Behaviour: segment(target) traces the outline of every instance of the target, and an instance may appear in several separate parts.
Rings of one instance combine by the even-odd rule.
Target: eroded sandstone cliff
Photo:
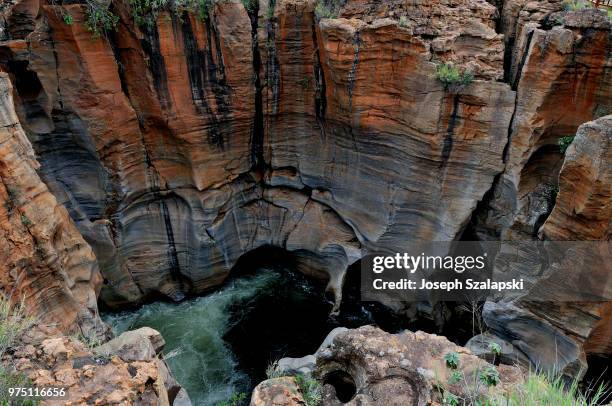
[[[79,233],[64,207],[59,203],[35,171],[40,167],[30,143],[23,131],[13,107],[12,87],[7,74],[0,72],[0,202],[0,229],[2,233],[2,242],[0,246],[0,284],[3,296],[15,304],[24,303],[27,312],[41,317],[44,322],[57,323],[66,331],[76,332],[80,328],[84,334],[103,333],[105,329],[97,314],[97,298],[102,281],[94,253]]]
[[[160,293],[176,300],[219,284],[242,253],[263,245],[280,246],[294,253],[304,267],[330,280],[330,288],[339,300],[344,270],[361,256],[360,249],[403,249],[411,239],[455,239],[502,168],[502,155],[515,96],[507,84],[491,81],[502,77],[502,37],[493,30],[496,9],[483,1],[461,2],[454,8],[447,0],[416,8],[399,2],[382,5],[348,3],[334,19],[315,20],[315,1],[262,3],[250,17],[240,1],[217,3],[203,22],[194,16],[162,13],[152,27],[136,28],[123,2],[114,6],[121,19],[117,31],[95,41],[84,27],[83,6],[55,7],[44,5],[29,14],[33,31],[3,43],[3,64],[15,80],[22,120],[42,164],[41,175],[65,205],[97,255],[105,281],[101,300],[111,306],[140,302]],[[436,60],[452,60],[472,68],[478,80],[461,94],[447,92],[434,77]],[[74,24],[64,24],[61,13],[72,15]],[[399,16],[407,16],[409,23],[398,25]]]
[[[425,2],[351,0],[347,2],[304,0],[260,1],[248,10],[240,0],[215,2],[204,17],[162,11],[151,24],[137,25],[126,1],[113,1],[111,9],[119,18],[117,29],[97,39],[85,28],[85,6],[74,1],[57,7],[41,0],[16,0],[3,8],[0,66],[13,80],[17,114],[28,137],[21,142],[40,163],[38,174],[58,201],[65,206],[81,234],[94,251],[104,280],[99,300],[115,309],[163,296],[176,300],[220,285],[241,255],[266,244],[291,251],[299,268],[325,281],[339,303],[346,269],[368,252],[379,250],[402,251],[410,248],[412,241],[465,239],[466,230],[482,239],[610,238],[604,222],[610,207],[600,203],[590,205],[585,218],[568,223],[570,201],[558,173],[570,165],[571,151],[565,158],[557,146],[559,138],[574,134],[580,124],[610,113],[610,21],[604,13],[593,10],[562,13],[562,1],[505,0],[492,5],[483,0],[440,0]],[[553,334],[570,335],[576,344],[569,358],[584,364],[584,348],[606,348],[600,309],[585,324],[567,319],[552,324]],[[436,65],[447,60],[473,72],[476,81],[460,89],[447,89],[435,77]],[[588,181],[609,192],[609,164]],[[533,362],[539,358],[533,342],[520,347]],[[330,18],[317,18],[315,8],[321,4],[329,8]],[[509,320],[491,316],[501,335]],[[83,284],[95,292],[98,283],[93,276]],[[525,335],[515,338],[518,345],[532,339]],[[580,325],[580,334],[572,333],[574,324]]]

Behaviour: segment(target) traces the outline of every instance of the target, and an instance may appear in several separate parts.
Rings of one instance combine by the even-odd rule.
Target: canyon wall
[[[350,2],[336,19],[315,20],[315,1],[279,1],[271,7],[263,1],[250,16],[240,1],[216,3],[204,21],[193,16],[162,13],[152,26],[136,27],[123,2],[114,4],[120,26],[106,38],[93,39],[84,26],[83,6],[77,4],[60,7],[42,5],[28,15],[32,33],[16,33],[1,46],[4,66],[14,79],[23,124],[41,161],[41,176],[66,207],[97,255],[105,282],[100,298],[110,307],[136,303],[161,295],[177,300],[220,284],[240,256],[260,245],[275,245],[293,252],[302,268],[328,281],[338,300],[345,269],[361,257],[361,249],[407,249],[409,240],[456,238],[502,167],[502,154],[514,105],[514,94],[506,84],[494,81],[503,76],[502,37],[493,31],[495,8],[480,0],[453,8],[443,1],[420,10],[397,1],[380,7]],[[434,77],[437,60],[452,60],[473,70],[477,80],[460,94],[447,91]],[[73,24],[65,24],[62,13],[72,16]],[[408,24],[399,25],[399,16],[408,16]]]
[[[97,308],[97,299],[102,280],[94,254],[75,227],[66,210],[56,199],[39,177],[36,171],[39,167],[30,143],[22,129],[13,108],[12,87],[7,74],[0,72],[0,202],[0,229],[2,236],[0,247],[0,285],[3,296],[16,305],[23,305],[26,312],[40,317],[39,322],[56,323],[65,331],[80,332],[84,334],[104,333],[105,327],[98,317]]]
[[[587,219],[571,223],[577,234],[560,230],[571,204],[557,179],[562,167],[570,165],[557,146],[559,138],[574,134],[580,124],[610,113],[610,22],[605,14],[597,11],[561,12],[562,1],[533,2],[509,0],[492,5],[483,0],[440,0],[424,2],[354,0],[346,2],[306,0],[261,1],[247,10],[241,0],[215,2],[203,17],[162,11],[150,24],[136,25],[126,2],[114,0],[111,9],[119,18],[116,29],[97,39],[86,29],[84,4],[54,6],[39,0],[16,0],[1,9],[0,67],[13,81],[17,114],[40,166],[37,172],[94,251],[103,277],[100,301],[116,309],[161,297],[177,300],[220,286],[241,255],[268,244],[291,251],[300,269],[326,282],[338,305],[347,268],[369,251],[407,251],[416,240],[448,241],[475,235],[480,239],[607,238],[599,230],[607,212],[594,204]],[[609,344],[598,330],[602,313],[597,309],[575,338],[579,364],[584,364],[583,345],[604,348]],[[437,65],[446,61],[473,72],[475,81],[458,89],[446,88],[435,76]],[[510,322],[490,310],[488,323],[501,335]],[[565,320],[551,329],[564,336],[575,321]],[[609,167],[592,180],[609,186]],[[520,350],[536,362],[537,349],[525,344]],[[519,344],[532,339],[524,334],[513,339]],[[323,7],[330,18],[316,17]]]

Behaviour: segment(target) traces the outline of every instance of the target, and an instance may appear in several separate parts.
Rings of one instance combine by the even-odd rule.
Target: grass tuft
[[[305,403],[306,403],[306,406],[318,406],[322,399],[322,387],[320,383],[316,380],[312,378],[307,377],[301,374],[295,375],[295,380],[299,388]]]

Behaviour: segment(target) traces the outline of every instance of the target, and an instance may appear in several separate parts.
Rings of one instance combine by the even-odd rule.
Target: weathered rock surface
[[[376,327],[366,326],[358,329],[343,331],[334,336],[330,344],[316,352],[317,361],[314,376],[324,384],[322,405],[408,405],[442,404],[444,395],[449,392],[461,399],[496,398],[508,393],[524,380],[523,374],[519,368],[505,365],[494,366],[472,354],[465,348],[454,345],[445,338],[421,332],[386,333]],[[281,382],[277,379],[265,381],[258,386],[253,394],[251,405],[270,405],[275,404],[300,405],[299,400],[290,399],[285,403],[274,403],[273,398],[281,393],[286,400],[286,381]],[[494,386],[465,384],[479,382],[479,374],[486,368],[495,368],[500,377],[500,382]],[[456,353],[458,358],[458,369],[448,368],[444,358],[447,353]],[[450,379],[454,371],[462,376],[457,382]]]
[[[89,348],[80,341],[64,335],[54,327],[46,325],[39,325],[24,334],[13,354],[2,360],[6,367],[15,372],[23,374],[37,387],[66,387],[67,399],[42,401],[43,405],[65,404],[136,405],[187,405],[191,404],[184,390],[175,381],[162,358],[154,350],[159,343],[158,339],[150,340],[149,336],[158,337],[159,333],[151,335],[151,331],[139,331],[129,332],[105,344],[117,350],[118,354],[110,353],[101,356],[99,351]],[[129,352],[128,357],[123,357],[120,353],[128,347],[134,348],[148,346],[152,351],[135,356],[135,352]]]
[[[251,397],[250,404],[252,406],[304,406],[306,404],[293,377],[282,377],[264,381],[259,384],[254,390]]]
[[[3,239],[0,245],[0,286],[3,296],[15,303],[23,300],[28,313],[46,322],[55,322],[65,331],[81,331],[86,334],[104,333],[105,327],[98,317],[96,300],[102,281],[93,252],[77,230],[66,210],[56,199],[39,177],[36,171],[39,167],[30,143],[23,131],[13,107],[12,88],[7,74],[0,71],[0,230]]]
[[[96,253],[105,280],[100,299],[111,307],[140,302],[161,295],[177,300],[220,284],[241,255],[263,245],[279,246],[295,254],[298,267],[329,282],[329,288],[339,301],[344,271],[368,249],[406,249],[411,239],[453,239],[459,234],[502,166],[502,154],[515,97],[508,85],[492,81],[503,77],[503,40],[494,30],[495,9],[483,0],[439,0],[422,5],[353,1],[337,11],[340,18],[315,21],[313,0],[276,2],[272,13],[262,1],[257,14],[249,16],[241,1],[233,0],[212,6],[206,20],[162,13],[151,28],[136,28],[124,2],[118,0],[113,7],[122,20],[115,34],[94,41],[84,26],[83,6],[74,3],[61,8],[45,6],[27,16],[29,33],[14,34],[0,45],[0,63],[14,79],[21,120],[41,161],[41,176],[69,212]],[[448,93],[434,77],[435,62],[449,60],[474,71],[477,81],[459,93]],[[70,13],[75,23],[66,26],[61,13]]]
[[[566,151],[565,158],[559,177],[559,190],[554,208],[544,224],[541,232],[544,238],[552,240],[601,240],[606,241],[610,240],[612,229],[611,223],[612,215],[612,173],[610,166],[612,159],[612,115],[608,115],[597,120],[585,123],[579,127],[576,136]]]
[[[563,25],[556,25],[547,29],[535,27],[524,30],[520,39],[526,44],[520,47],[524,51],[515,82],[517,86],[516,109],[510,130],[510,137],[504,172],[496,183],[488,208],[484,213],[482,236],[487,239],[487,234],[493,234],[505,240],[537,238],[537,233],[554,205],[554,193],[558,186],[557,175],[563,160],[557,144],[560,138],[574,135],[579,125],[612,111],[611,88],[609,78],[612,61],[609,50],[610,22],[605,13],[595,10],[585,10],[580,12],[568,12],[556,14]]]
[[[610,253],[612,174],[610,170],[612,130],[612,116],[607,116],[594,121],[586,123],[580,127],[574,140],[568,149],[559,176],[559,188],[554,209],[540,230],[541,236],[546,240],[570,242],[559,264],[552,264],[547,268],[535,273],[528,269],[528,260],[513,265],[526,280],[530,287],[529,292],[515,299],[487,302],[483,314],[486,322],[493,332],[514,345],[535,364],[563,371],[570,375],[577,375],[585,371],[587,354],[608,354],[612,344],[609,319],[610,299],[612,295],[612,276],[609,263]],[[598,293],[572,300],[575,296],[564,292]],[[555,243],[543,243],[542,248],[546,250],[554,250]],[[526,250],[524,258],[530,258]],[[571,241],[586,241],[579,244]]]
[[[333,18],[315,18],[316,0],[261,1],[249,14],[240,0],[223,1],[212,6],[204,20],[190,14],[179,16],[163,11],[151,26],[135,27],[126,1],[116,0],[112,9],[121,18],[117,31],[94,40],[84,26],[84,5],[49,6],[37,0],[16,0],[1,6],[0,67],[12,78],[18,116],[40,164],[39,175],[55,197],[49,207],[63,204],[96,256],[105,282],[99,297],[108,306],[120,307],[164,296],[175,300],[219,286],[242,255],[267,244],[291,251],[299,269],[327,282],[338,303],[346,267],[373,250],[404,251],[416,240],[453,240],[462,237],[469,222],[479,238],[535,240],[549,232],[561,238],[604,238],[606,213],[596,193],[585,200],[584,210],[570,222],[571,208],[580,208],[568,196],[554,197],[564,159],[557,146],[558,138],[574,134],[579,125],[610,112],[610,20],[598,11],[562,12],[562,0],[533,1],[519,0],[493,1],[499,10],[484,0],[437,0],[422,2],[356,0],[326,3]],[[605,312],[597,307],[577,315],[569,310],[540,305],[538,320],[547,320],[545,341],[526,334],[508,339],[533,361],[553,362],[549,351],[536,352],[539,345],[554,349],[557,337],[563,342],[564,362],[574,367],[585,364],[582,344],[605,352]],[[437,62],[450,61],[475,73],[475,83],[450,93],[434,77]],[[491,301],[486,309],[488,325],[501,335],[517,326],[511,320],[533,312],[512,301],[496,313]],[[64,259],[82,271],[93,258],[85,243],[78,242]],[[600,192],[610,182],[603,171],[582,181],[563,179],[584,194],[591,183]],[[91,310],[95,297],[69,287]],[[93,271],[77,286],[99,286]],[[47,284],[35,287],[43,294],[55,295]],[[72,16],[74,24],[64,24],[63,14]],[[53,306],[66,300],[53,297]]]

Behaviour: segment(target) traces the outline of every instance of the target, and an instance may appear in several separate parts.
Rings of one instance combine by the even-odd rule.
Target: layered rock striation
[[[576,133],[578,125],[610,113],[610,20],[596,9],[563,13],[561,0],[533,1],[436,0],[431,2],[288,0],[251,2],[247,9],[241,0],[212,2],[203,14],[163,11],[138,26],[127,1],[113,1],[109,8],[118,18],[117,28],[95,39],[86,27],[85,5],[74,2],[57,6],[38,0],[15,0],[0,8],[0,67],[13,83],[17,116],[27,136],[19,135],[31,168],[41,167],[21,187],[46,184],[52,208],[63,204],[82,237],[64,261],[80,265],[66,268],[78,284],[52,277],[93,314],[99,281],[88,244],[96,255],[103,281],[99,299],[109,307],[119,308],[162,297],[176,300],[220,286],[241,256],[263,245],[287,249],[300,270],[328,282],[328,290],[340,303],[346,269],[369,251],[406,251],[418,240],[446,241],[467,238],[518,240],[561,239],[608,239],[609,164],[595,169],[575,169],[586,161],[570,150],[565,157],[557,146],[559,139]],[[559,320],[556,309],[542,307],[536,320],[545,320],[553,337],[568,337],[568,364],[583,366],[586,348],[610,348],[602,329],[602,309]],[[534,338],[528,334],[507,337],[512,324],[490,301],[485,319],[497,334],[511,340],[529,360],[556,363],[552,358],[539,359]],[[437,66],[448,61],[476,78],[470,85],[448,88],[435,78]],[[41,287],[48,308],[62,308],[67,299]],[[582,149],[593,152],[602,142],[590,138]],[[0,172],[15,158],[1,156]],[[583,200],[575,201],[567,189],[576,188]],[[57,263],[45,260],[43,274]],[[3,275],[16,274],[12,263]]]
[[[13,304],[23,304],[27,312],[40,318],[41,322],[56,323],[65,331],[80,331],[85,334],[104,334],[106,329],[98,317],[97,298],[102,282],[94,254],[77,229],[65,208],[56,198],[37,174],[40,165],[14,111],[12,87],[7,74],[0,72],[0,202],[0,230],[2,237],[0,248],[0,286],[2,295]]]
[[[83,5],[49,6],[29,0],[29,32],[11,32],[11,39],[2,43],[2,66],[13,77],[22,121],[42,165],[41,176],[66,207],[97,256],[105,282],[100,299],[109,306],[131,305],[161,295],[177,300],[219,285],[242,254],[266,244],[292,251],[300,268],[329,281],[329,288],[339,302],[345,269],[361,257],[361,250],[408,249],[410,239],[456,239],[502,166],[502,154],[514,105],[514,93],[506,84],[494,81],[502,77],[502,37],[494,31],[495,8],[480,0],[457,2],[439,1],[421,9],[398,2],[383,6],[352,2],[335,11],[338,18],[315,18],[315,1],[262,2],[250,14],[238,0],[214,4],[203,21],[194,15],[160,14],[153,25],[135,26],[125,3],[113,2],[113,11],[121,18],[116,31],[94,41],[85,27]],[[437,62],[452,61],[473,71],[477,80],[461,92],[450,92],[434,78]],[[66,25],[64,15],[69,15],[74,23]]]

